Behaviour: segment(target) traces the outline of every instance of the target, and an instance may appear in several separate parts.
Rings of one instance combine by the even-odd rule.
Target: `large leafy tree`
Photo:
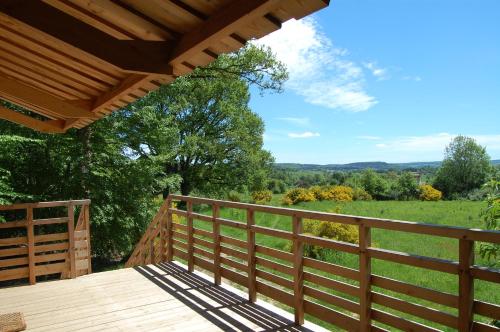
[[[189,195],[193,190],[207,194],[219,194],[232,189],[246,189],[254,190],[263,188],[273,159],[268,151],[263,150],[264,123],[248,106],[250,97],[249,86],[254,83],[263,91],[280,91],[286,77],[286,70],[268,50],[249,45],[238,53],[222,56],[208,67],[195,70],[191,75],[177,79],[174,83],[163,87],[131,106],[127,111],[120,114],[124,141],[128,146],[132,155],[138,158],[154,158],[162,164],[166,174],[178,174],[182,179],[180,189],[182,194]]]
[[[492,170],[490,159],[485,148],[480,145],[472,138],[464,136],[457,136],[446,148],[443,162],[438,172],[434,183],[435,187],[442,191],[448,197],[457,194],[463,194],[480,187],[486,182]]]

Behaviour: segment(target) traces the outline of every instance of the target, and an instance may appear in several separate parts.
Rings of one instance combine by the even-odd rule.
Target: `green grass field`
[[[360,201],[341,203],[329,201],[302,203],[291,208],[333,212],[340,210],[340,213],[345,214],[393,219],[472,228],[482,228],[480,215],[485,203],[466,201],[443,201],[437,202],[405,201]],[[372,242],[375,247],[431,257],[453,260],[457,260],[458,248],[458,240],[377,229],[372,229]],[[458,280],[457,276],[374,259],[372,263],[372,273],[410,283],[416,285],[454,294],[458,294]],[[500,305],[500,285],[487,282],[475,281],[475,298]],[[256,213],[256,224],[277,229],[291,230],[291,218],[263,213]],[[358,268],[358,259],[357,255],[335,252],[330,252],[326,259],[333,263],[353,268]],[[425,301],[375,288],[375,291],[379,291],[429,307],[448,312],[456,315],[456,310]],[[283,250],[289,247],[288,241],[267,236],[257,235],[257,243],[263,245]],[[221,217],[239,221],[245,221],[246,215],[244,211],[232,209],[221,209]],[[221,227],[222,234],[239,238],[246,239],[246,232],[228,227]],[[419,322],[431,324],[418,318],[383,308],[385,310]],[[195,227],[206,229],[211,229],[211,225],[201,221],[195,221]],[[480,265],[492,264],[483,260],[476,254],[476,263]],[[280,197],[276,196],[270,204],[279,205]],[[434,324],[438,329],[449,330],[445,326]],[[332,293],[349,298],[344,294],[324,289]],[[338,277],[339,280],[353,284],[357,283]],[[481,321],[488,322],[487,318],[477,317]]]

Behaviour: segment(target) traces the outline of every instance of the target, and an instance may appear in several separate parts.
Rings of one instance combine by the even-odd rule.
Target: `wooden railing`
[[[382,331],[393,328],[408,331],[439,331],[435,326],[441,326],[445,329],[464,331],[500,331],[498,327],[474,320],[474,314],[500,321],[500,305],[474,299],[474,281],[479,280],[500,284],[500,270],[474,265],[474,242],[500,243],[500,232],[344,215],[174,195],[170,195],[162,206],[125,266],[131,266],[171,261],[176,257],[186,262],[191,272],[197,266],[214,274],[214,283],[219,284],[223,278],[247,288],[250,301],[255,301],[258,293],[294,309],[296,324],[303,324],[305,314],[349,331]],[[458,243],[458,261],[423,256],[377,248],[371,242],[372,229],[427,235],[427,237],[455,239]],[[424,269],[420,272],[436,271],[456,276],[458,292],[454,294],[416,285],[374,274],[371,270],[374,259]],[[303,234],[303,221],[307,219],[354,225],[359,228],[359,244],[349,243]],[[303,256],[304,245],[312,245],[358,256],[359,266],[355,269]],[[255,224],[256,212],[290,217],[291,231],[265,227]],[[292,244],[290,252],[256,244],[256,234],[287,240]],[[246,211],[246,222],[231,220],[219,217],[221,207]],[[246,240],[221,234],[221,226],[238,229],[246,234]],[[193,205],[211,206],[211,215],[194,212]],[[174,208],[172,202],[185,201],[186,210]],[[430,305],[419,304],[422,299],[441,308],[445,307],[452,310],[440,310]],[[206,223],[212,227],[194,227],[194,221]],[[404,300],[392,294],[401,294]],[[419,319],[410,319],[409,315]]]
[[[73,200],[67,201],[28,203],[9,205],[0,205],[0,213],[11,218],[19,218],[19,220],[7,222],[0,222],[0,281],[27,279],[30,284],[35,284],[38,276],[55,275],[60,274],[60,278],[74,278],[81,275],[91,273],[90,237],[89,200]],[[80,209],[75,226],[75,209]],[[44,218],[36,219],[36,215],[40,215]]]

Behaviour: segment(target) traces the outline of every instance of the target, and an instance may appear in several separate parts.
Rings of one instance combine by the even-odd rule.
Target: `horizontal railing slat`
[[[426,300],[454,308],[458,308],[458,296],[452,294],[441,292],[426,288],[413,285],[392,279],[376,275],[371,275],[371,281],[372,285],[388,290],[396,292],[418,298]]]

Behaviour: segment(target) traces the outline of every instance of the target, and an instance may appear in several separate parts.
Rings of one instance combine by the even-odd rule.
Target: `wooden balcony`
[[[474,296],[475,283],[494,293],[500,284],[500,270],[474,264],[475,242],[500,243],[500,232],[353,216],[171,195],[163,204],[134,250],[124,269],[80,276],[79,278],[39,283],[35,285],[0,289],[0,313],[23,311],[30,331],[164,330],[219,331],[314,331],[323,329],[357,331],[385,331],[389,330],[418,331],[500,331],[487,321],[500,320],[500,304],[487,302]],[[447,250],[456,250],[457,261],[380,248],[370,240],[375,229],[455,242],[455,246],[447,246]],[[420,285],[372,272],[379,262],[394,264],[394,269],[417,268],[423,274],[448,277],[455,291],[444,291],[428,285]],[[304,234],[303,223],[306,219],[354,225],[359,231],[359,243],[354,244]],[[303,254],[306,244],[353,255],[356,266],[344,266],[337,262],[314,259]],[[64,203],[68,208],[68,217],[39,221],[30,212],[34,205],[23,205],[27,218],[14,226],[30,229],[30,225],[66,222],[70,235],[71,203]],[[59,271],[62,277],[71,276],[72,264],[67,259],[73,255],[77,244],[64,239],[65,269]],[[291,251],[264,245],[259,241],[263,236],[289,242]],[[24,260],[23,277],[28,278],[31,273],[30,252],[40,255],[36,249],[29,249],[29,242],[22,254],[29,257],[13,258]],[[282,216],[276,227],[266,227],[258,222],[260,214],[270,218]],[[3,237],[0,249],[14,245],[11,239]],[[28,235],[20,240],[37,243],[37,236]],[[88,227],[88,213],[83,215],[78,223]],[[228,229],[238,230],[238,237],[228,235]],[[0,262],[13,262],[0,252]],[[10,274],[4,264],[0,275]],[[35,272],[45,270],[34,262]]]

